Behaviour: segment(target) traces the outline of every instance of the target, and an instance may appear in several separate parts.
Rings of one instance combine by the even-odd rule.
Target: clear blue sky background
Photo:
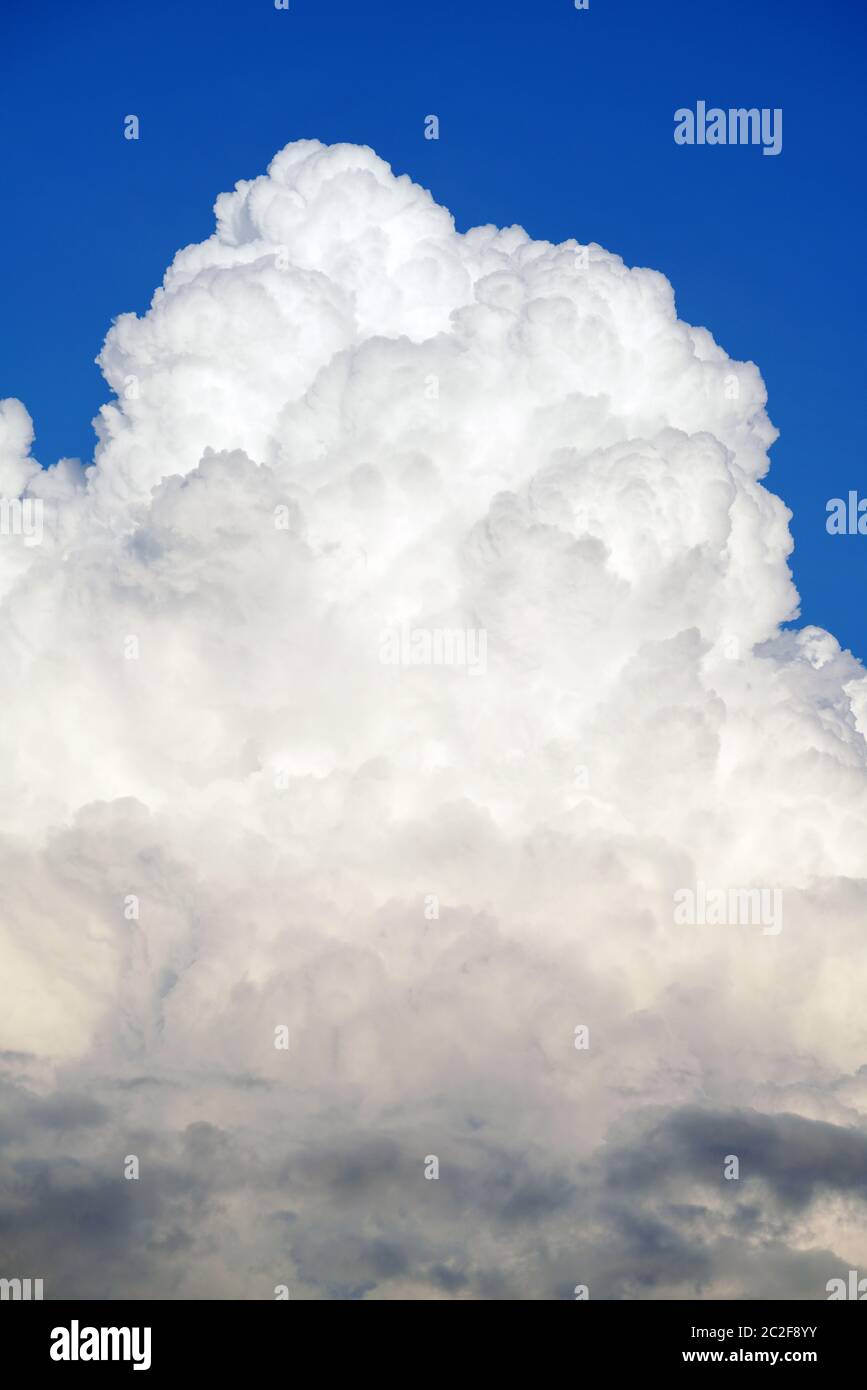
[[[290,0],[290,11],[275,11],[272,0],[80,0],[5,0],[0,21],[0,395],[20,396],[34,417],[41,463],[68,454],[90,459],[95,441],[90,421],[109,393],[93,361],[113,315],[144,310],[176,249],[211,233],[214,197],[241,177],[256,176],[283,144],[300,137],[367,143],[451,208],[461,229],[483,222],[520,223],[536,238],[590,240],[671,278],[681,318],[708,327],[731,356],[757,361],[768,385],[770,416],[781,431],[768,484],[794,509],[794,575],[802,596],[802,620],[827,626],[860,656],[867,656],[867,537],[828,537],[825,502],[854,488],[867,495],[865,459],[865,73],[867,12],[864,0],[676,0],[594,0],[584,13],[565,0]],[[721,106],[783,107],[783,152],[774,159],[752,147],[679,148],[673,141],[673,111],[702,99]],[[442,119],[439,143],[423,140],[423,117],[432,111]],[[123,117],[132,112],[142,120],[139,143],[123,139]]]

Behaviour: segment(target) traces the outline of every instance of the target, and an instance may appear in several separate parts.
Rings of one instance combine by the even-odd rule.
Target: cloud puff
[[[535,243],[520,228],[456,230],[449,212],[367,149],[301,141],[280,152],[266,174],[218,198],[214,236],[178,253],[146,316],[117,319],[99,359],[116,401],[101,410],[94,464],[35,465],[28,413],[16,400],[0,404],[0,482],[5,497],[41,505],[40,544],[6,526],[0,540],[2,619],[0,1046],[11,1122],[1,1128],[0,1230],[11,1273],[45,1278],[48,1296],[271,1297],[277,1283],[303,1298],[568,1298],[580,1282],[596,1297],[825,1297],[824,1281],[866,1254],[858,1154],[864,1143],[866,1024],[862,1010],[867,810],[867,687],[862,666],[825,631],[780,627],[797,613],[787,509],[762,483],[774,437],[760,373],[678,318],[669,282],[594,245]],[[783,930],[766,935],[760,921],[676,925],[673,894],[700,887],[783,890]],[[737,1182],[722,1175],[730,1153],[742,1158]],[[141,1178],[124,1180],[126,1156],[139,1158]]]

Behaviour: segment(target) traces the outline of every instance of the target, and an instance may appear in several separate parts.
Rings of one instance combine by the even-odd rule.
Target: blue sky
[[[90,0],[85,7],[7,0],[0,26],[0,120],[3,185],[0,394],[21,397],[36,421],[36,454],[45,465],[66,453],[90,459],[95,439],[89,422],[108,394],[94,360],[113,315],[144,309],[176,249],[210,234],[215,194],[262,171],[277,149],[297,137],[366,143],[450,207],[459,225],[521,223],[535,238],[595,240],[627,261],[660,269],[673,281],[680,317],[708,327],[731,356],[757,361],[768,386],[770,416],[780,430],[768,483],[794,511],[794,575],[802,596],[802,620],[828,627],[860,656],[867,656],[867,537],[828,537],[825,503],[856,488],[866,497],[865,437],[864,68],[867,9],[851,1],[737,0],[714,6],[598,0],[579,13],[570,0],[437,0],[437,4],[291,0],[288,13],[267,0],[133,5]],[[783,152],[771,159],[752,147],[677,147],[672,138],[674,109],[702,100],[721,106],[783,107]],[[423,119],[430,112],[441,117],[440,141],[423,140]],[[141,140],[123,140],[123,117],[132,112],[141,120]]]

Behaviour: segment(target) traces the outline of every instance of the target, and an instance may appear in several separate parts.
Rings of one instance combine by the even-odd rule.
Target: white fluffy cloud
[[[0,1134],[10,1173],[0,1210],[10,1252],[54,1292],[268,1297],[279,1282],[301,1297],[567,1297],[580,1281],[596,1296],[824,1296],[824,1281],[867,1253],[852,1146],[865,1146],[867,1027],[862,1008],[867,810],[867,688],[862,667],[822,630],[780,631],[797,610],[786,506],[762,485],[774,432],[758,368],[730,360],[707,331],[679,322],[669,282],[595,246],[534,242],[518,227],[457,233],[449,213],[367,149],[302,141],[280,152],[266,174],[218,198],[215,235],[178,253],[147,315],[119,317],[99,359],[117,400],[102,408],[94,466],[33,464],[29,416],[18,401],[0,402],[0,493],[43,502],[42,544],[0,535],[2,618],[0,1029],[12,1121]],[[674,924],[674,891],[697,884],[783,889],[784,928]],[[383,631],[484,633],[484,666],[384,664]],[[742,1178],[723,1181],[723,1158],[741,1145]],[[122,1180],[127,1153],[141,1155],[142,1180]],[[438,1182],[423,1177],[428,1154],[440,1159]],[[589,1050],[572,1045],[577,1025],[590,1028]],[[290,1030],[289,1052],[273,1047],[279,1024]]]

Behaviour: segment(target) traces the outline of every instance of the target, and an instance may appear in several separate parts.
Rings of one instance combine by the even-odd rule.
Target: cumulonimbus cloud
[[[271,1297],[279,1284],[301,1298],[568,1298],[580,1283],[595,1297],[824,1297],[825,1280],[866,1256],[862,1184],[839,1177],[865,1137],[867,1026],[863,1018],[867,687],[861,665],[824,630],[782,628],[797,613],[787,509],[762,483],[774,437],[760,373],[678,318],[668,280],[592,245],[537,243],[518,227],[457,232],[450,214],[366,148],[292,143],[263,175],[218,198],[214,236],[178,253],[147,314],[117,319],[99,359],[116,401],[101,410],[94,464],[33,462],[30,418],[17,400],[0,404],[0,493],[40,506],[39,544],[9,521],[0,540],[2,616],[0,1035],[9,1121],[1,1128],[0,1226],[9,1272],[45,1278],[47,1296]],[[780,930],[759,919],[674,921],[675,893],[782,891]],[[738,1180],[723,1174],[741,1145]]]

